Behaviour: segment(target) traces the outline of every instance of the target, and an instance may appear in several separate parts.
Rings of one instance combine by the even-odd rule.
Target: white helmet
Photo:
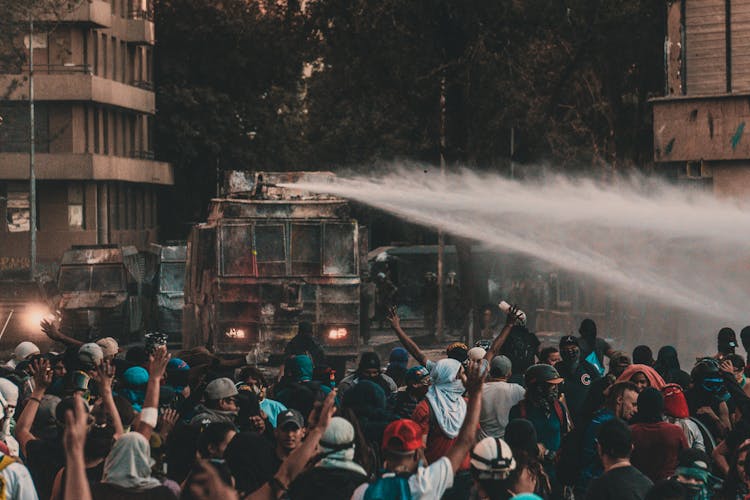
[[[472,468],[476,473],[480,479],[502,480],[507,478],[516,467],[516,463],[513,456],[510,446],[503,440],[499,438],[487,437],[476,444],[470,454]]]

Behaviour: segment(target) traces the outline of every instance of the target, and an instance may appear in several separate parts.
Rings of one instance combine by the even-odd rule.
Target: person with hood
[[[229,443],[224,453],[224,459],[234,478],[237,491],[244,495],[252,493],[264,486],[277,473],[282,462],[277,456],[272,443],[264,437],[255,433],[238,433]]]
[[[257,368],[253,366],[247,366],[241,370],[238,378],[240,384],[246,384],[256,395],[259,402],[260,408],[264,413],[272,427],[276,427],[276,421],[278,414],[287,409],[283,404],[267,397],[268,393],[269,385],[264,374]]]
[[[585,318],[581,323],[578,331],[580,335],[578,340],[581,350],[581,358],[595,366],[601,375],[605,374],[604,363],[604,356],[610,358],[615,351],[607,341],[597,336],[597,325],[591,318]]]
[[[304,415],[308,415],[316,401],[322,401],[331,391],[330,387],[313,380],[313,374],[314,368],[312,358],[306,355],[296,355],[287,359],[284,366],[284,375],[282,379],[274,388],[273,398],[288,409],[296,409]]]
[[[530,421],[522,418],[510,420],[506,428],[504,441],[510,446],[520,472],[529,475],[535,486],[534,493],[542,498],[551,498],[551,487],[550,480],[544,469],[542,462],[541,449],[534,426]]]
[[[704,358],[698,361],[691,371],[691,387],[685,394],[691,416],[701,422],[708,430],[717,442],[723,438],[731,428],[727,400],[729,396],[722,373],[717,360],[713,358]]]
[[[321,498],[332,500],[349,500],[356,488],[368,480],[367,473],[361,465],[355,462],[355,431],[351,423],[340,417],[333,417],[320,440],[319,447],[319,453],[312,460],[312,466],[295,479],[289,488],[289,497],[298,500],[313,500]]]
[[[564,379],[561,390],[574,424],[578,422],[578,418],[584,406],[591,384],[601,378],[598,368],[587,361],[581,359],[581,351],[577,337],[568,335],[561,338],[559,345],[562,360],[555,367]]]
[[[710,467],[711,461],[707,454],[703,451],[693,448],[681,452],[678,458],[678,465],[673,478],[675,480],[684,486],[688,493],[687,500],[709,500],[713,499],[722,485],[722,481],[711,473]]]
[[[680,385],[672,383],[665,385],[661,392],[664,398],[664,413],[666,421],[680,426],[683,430],[689,447],[706,452],[706,449],[702,433],[697,423],[691,419],[687,402],[684,391]]]
[[[405,375],[408,368],[409,353],[402,347],[396,347],[391,350],[389,357],[389,362],[386,368],[385,374],[391,378],[395,383],[397,387],[402,387],[405,383]]]
[[[140,366],[134,366],[125,370],[122,376],[121,385],[117,392],[121,396],[128,400],[136,412],[140,412],[144,401],[147,384],[149,380],[149,375],[147,370]]]
[[[94,500],[122,500],[129,499],[152,500],[174,500],[178,498],[172,487],[166,485],[151,475],[152,462],[148,440],[141,434],[137,432],[131,432],[125,434],[116,441],[104,464],[104,472],[101,483],[92,486],[92,496]]]
[[[190,421],[190,425],[204,426],[216,422],[229,422],[234,423],[238,413],[239,409],[237,402],[238,391],[230,378],[217,378],[209,383],[204,390],[204,404],[197,407],[196,414]]]
[[[726,327],[722,327],[717,334],[717,354],[713,355],[715,359],[722,360],[731,354],[735,354],[735,350],[737,346],[736,334],[733,329]]]
[[[650,347],[646,345],[639,345],[634,348],[632,355],[632,362],[635,364],[641,364],[646,365],[650,367],[654,365],[653,353]]]
[[[431,379],[428,370],[422,366],[416,366],[407,370],[405,378],[406,387],[391,395],[388,400],[388,412],[395,418],[410,418],[416,407],[424,398],[431,384]]]
[[[385,428],[391,420],[391,416],[387,413],[387,404],[386,395],[380,386],[368,380],[362,380],[348,391],[342,398],[342,411],[352,411],[356,416],[363,434],[369,445],[377,447]]]
[[[641,392],[646,388],[650,387],[660,391],[664,387],[665,383],[661,376],[651,366],[640,364],[632,364],[627,367],[617,379],[617,382],[629,381],[635,384],[639,392]]]
[[[433,463],[446,454],[454,444],[465,418],[467,407],[463,394],[465,389],[462,382],[463,368],[461,363],[454,359],[447,358],[437,362],[431,374],[432,384],[428,390],[425,399],[417,405],[411,418],[419,425],[426,440],[425,457],[429,463]],[[458,487],[470,484],[469,465],[469,458],[467,454],[453,482]]]
[[[377,352],[363,352],[361,356],[356,372],[342,379],[339,385],[339,394],[342,396],[354,386],[363,380],[367,380],[376,384],[381,387],[388,397],[399,389],[393,379],[381,371],[381,362]]]
[[[298,332],[286,345],[284,353],[287,358],[291,356],[306,355],[310,357],[316,365],[323,364],[325,360],[325,353],[322,347],[313,336],[313,324],[308,321],[300,321],[298,325]]]
[[[654,482],[667,478],[674,474],[678,461],[678,456],[681,451],[689,448],[685,434],[680,426],[664,421],[664,399],[660,391],[653,387],[647,387],[639,394],[637,402],[638,407],[637,422],[631,426],[633,442],[632,464]]]
[[[668,345],[660,348],[657,355],[657,359],[654,365],[654,369],[658,372],[666,383],[672,383],[679,384],[685,390],[689,389],[690,382],[690,378],[689,374],[681,369],[677,351],[673,346]]]

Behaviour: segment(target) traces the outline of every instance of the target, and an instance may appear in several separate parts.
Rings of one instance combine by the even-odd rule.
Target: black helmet
[[[718,361],[713,358],[702,358],[697,363],[692,370],[690,374],[693,383],[701,383],[704,379],[712,377],[721,377],[721,373]]]
[[[546,364],[535,364],[528,368],[525,373],[525,382],[527,386],[537,384],[541,382],[546,382],[554,384],[559,384],[564,380],[553,366]]]

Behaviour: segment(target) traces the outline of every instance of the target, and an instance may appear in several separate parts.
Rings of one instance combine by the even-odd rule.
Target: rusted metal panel
[[[683,52],[682,35],[683,37],[682,26],[682,18],[683,0],[677,1],[669,2],[667,6],[667,37],[665,41],[665,48],[666,70],[667,75],[666,90],[667,95],[675,94],[679,95],[683,94],[682,73]]]
[[[123,263],[125,256],[129,256],[138,253],[136,247],[120,247],[116,245],[102,245],[100,246],[75,246],[70,250],[65,252],[61,260],[61,265],[92,264],[118,264]]]
[[[726,41],[725,4],[724,0],[685,0],[686,51],[686,61],[687,91],[689,95],[717,94],[726,92]]]
[[[750,91],[750,0],[732,0],[731,7],[731,31],[732,91]]]
[[[654,125],[654,158],[656,162],[735,160],[744,160],[750,158],[750,138],[744,136],[750,131],[747,127],[750,122],[750,95],[733,95],[722,97],[682,98],[658,99],[653,101]]]

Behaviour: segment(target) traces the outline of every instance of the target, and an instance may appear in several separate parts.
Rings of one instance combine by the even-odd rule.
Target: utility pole
[[[30,28],[29,39],[29,110],[30,116],[29,137],[30,141],[29,158],[29,204],[30,226],[30,279],[34,280],[36,273],[37,249],[36,233],[37,231],[36,220],[36,187],[35,166],[34,162],[35,158],[35,123],[34,100],[34,70],[33,47],[34,26],[33,23],[33,14],[30,14],[29,23]]]
[[[436,333],[439,341],[443,341],[444,305],[444,258],[445,236],[442,229],[438,229],[438,246],[437,279],[438,283],[437,310],[437,320]],[[440,96],[439,100],[440,108],[440,135],[439,139],[440,159],[440,166],[441,176],[445,177],[446,123],[446,80],[444,71],[440,83]]]

